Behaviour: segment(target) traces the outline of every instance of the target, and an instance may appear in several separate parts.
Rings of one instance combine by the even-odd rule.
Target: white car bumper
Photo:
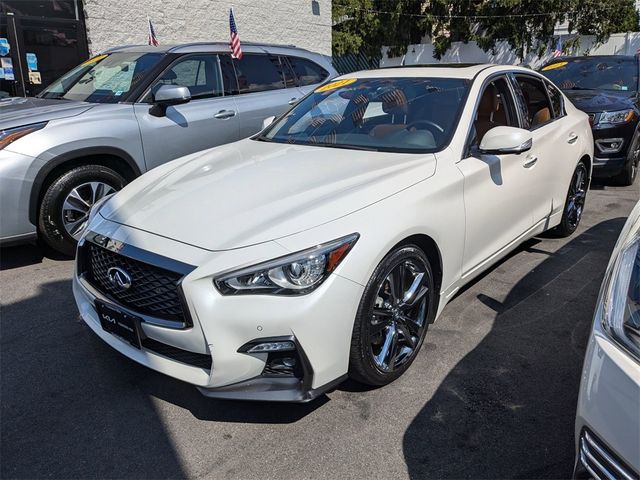
[[[346,377],[352,328],[363,287],[334,273],[318,289],[307,295],[296,297],[253,295],[234,297],[222,296],[211,281],[217,272],[279,256],[286,252],[281,245],[269,243],[226,252],[210,252],[103,220],[99,229],[109,240],[113,255],[125,255],[140,261],[159,265],[170,256],[173,260],[168,263],[174,271],[184,267],[186,275],[180,280],[181,300],[185,315],[184,322],[163,319],[119,301],[101,288],[99,283],[90,277],[86,265],[90,260],[89,245],[93,243],[86,239],[81,242],[78,253],[78,272],[74,275],[73,291],[81,316],[97,335],[118,351],[147,367],[197,386],[203,394],[213,397],[260,400],[308,401],[336,385]],[[272,358],[266,353],[249,354],[238,351],[248,344],[275,339],[292,340],[296,346],[296,352],[290,352],[296,363],[293,374],[276,374],[267,367]],[[96,300],[135,318],[141,341],[140,348],[103,329],[96,307]],[[136,245],[153,246],[153,253],[137,249]]]
[[[610,339],[601,326],[601,315],[597,313],[586,356],[581,383],[576,420],[576,461],[575,478],[597,478],[638,479],[640,471],[640,364]]]

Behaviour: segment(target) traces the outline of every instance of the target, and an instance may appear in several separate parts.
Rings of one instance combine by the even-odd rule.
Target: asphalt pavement
[[[72,261],[48,259],[33,245],[0,249],[0,477],[5,478],[286,478],[567,478],[571,473],[574,459],[573,426],[581,369],[594,307],[604,270],[622,225],[640,195],[640,180],[634,187],[622,188],[595,185],[588,194],[585,214],[579,230],[569,239],[542,238],[531,240],[460,293],[429,330],[425,345],[410,370],[394,384],[371,391],[349,381],[309,405],[230,402],[205,399],[191,386],[137,365],[101,342],[80,320],[71,294]]]

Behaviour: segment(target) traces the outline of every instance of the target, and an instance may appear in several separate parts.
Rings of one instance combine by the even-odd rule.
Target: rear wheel
[[[375,270],[364,292],[355,321],[351,345],[349,375],[354,379],[368,385],[379,386],[388,384],[403,374],[414,360],[424,340],[428,326],[432,322],[435,315],[435,292],[432,269],[426,256],[417,246],[408,245],[397,248],[386,256]]]
[[[636,132],[629,147],[627,158],[623,171],[615,179],[617,184],[623,186],[632,186],[637,176],[638,170],[640,166],[640,132]]]
[[[47,245],[56,251],[69,256],[74,255],[77,242],[86,226],[89,212],[93,204],[105,196],[120,190],[126,184],[126,180],[118,173],[110,168],[98,165],[85,165],[66,172],[52,182],[47,189],[42,199],[38,220],[38,227],[40,236]]]
[[[572,177],[565,204],[561,222],[554,231],[557,236],[566,237],[574,233],[580,222],[584,208],[588,186],[588,171],[585,163],[581,160],[578,164]]]

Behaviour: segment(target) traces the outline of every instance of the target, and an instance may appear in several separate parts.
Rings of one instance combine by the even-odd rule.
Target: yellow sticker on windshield
[[[341,87],[351,84],[357,81],[357,79],[354,78],[350,79],[346,79],[335,81],[320,87],[315,90],[316,93],[319,93],[329,91]]]
[[[88,65],[94,63],[96,63],[102,60],[108,56],[107,54],[102,54],[89,59],[82,63],[80,64],[83,65]]]
[[[564,62],[560,62],[552,64],[551,64],[541,69],[541,71],[544,71],[551,70],[563,67],[567,65],[569,63],[566,61],[562,61]]]

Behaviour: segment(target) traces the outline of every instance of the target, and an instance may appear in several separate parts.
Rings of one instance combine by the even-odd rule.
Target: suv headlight
[[[636,235],[633,241],[626,246],[620,253],[612,269],[605,294],[603,324],[605,329],[613,339],[640,360],[640,235]]]
[[[620,124],[627,123],[632,120],[635,114],[633,109],[624,110],[609,112],[605,112],[601,113],[598,122],[600,124],[604,123],[613,124]]]
[[[259,294],[286,295],[303,295],[309,293],[319,286],[336,268],[344,258],[359,238],[359,234],[355,233],[350,235],[312,248],[249,267],[225,273],[214,279],[214,283],[219,291],[224,295]]]
[[[47,122],[40,123],[0,130],[0,150],[4,149],[8,145],[28,134],[41,129],[46,126]]]

